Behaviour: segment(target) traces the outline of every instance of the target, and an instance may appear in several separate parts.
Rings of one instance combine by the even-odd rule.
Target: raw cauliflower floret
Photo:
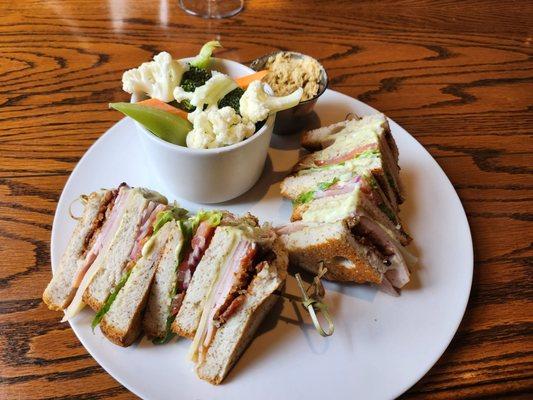
[[[262,82],[257,80],[250,83],[250,84],[240,99],[240,112],[242,117],[254,123],[265,120],[269,115],[292,107],[299,103],[303,93],[303,89],[299,88],[292,93],[286,96],[277,97],[269,95],[265,90]]]
[[[173,92],[174,99],[178,102],[182,102],[183,100],[187,100],[198,109],[202,109],[204,105],[210,106],[215,105],[227,94],[236,88],[237,86],[236,82],[227,75],[216,71],[212,71],[212,77],[203,85],[196,88],[194,92],[187,92],[181,87],[176,87]]]
[[[255,124],[242,118],[230,107],[224,107],[219,110],[216,106],[212,106],[204,111],[194,113],[193,121],[193,130],[187,136],[187,146],[191,148],[214,148],[226,146],[239,142],[251,136],[255,130]]]
[[[131,94],[145,94],[152,98],[158,99],[165,102],[169,102],[174,100],[173,91],[180,84],[183,74],[188,68],[177,60],[172,59],[171,55],[166,52],[162,52],[154,56],[153,61],[143,63],[139,67],[125,71],[122,78],[123,86],[123,90]]]

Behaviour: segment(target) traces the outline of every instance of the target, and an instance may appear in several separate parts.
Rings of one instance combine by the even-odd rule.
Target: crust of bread
[[[94,312],[98,312],[104,304],[103,302],[100,302],[95,299],[92,297],[84,294],[83,297],[83,302],[93,310]]]
[[[54,303],[54,301],[50,295],[46,292],[44,292],[42,297],[44,302],[50,310],[55,311],[61,311],[65,308],[62,306],[58,305]]]
[[[340,281],[360,283],[372,282],[373,283],[380,283],[382,279],[382,275],[374,269],[355,252],[353,248],[349,246],[345,240],[329,240],[322,244],[311,246],[303,251],[290,252],[290,259],[297,261],[304,259],[310,261],[317,260],[317,263],[311,263],[299,264],[305,269],[314,274],[318,273],[319,262],[325,260],[332,260],[343,257],[352,262],[354,266],[347,267],[338,262],[327,262],[326,265],[328,271],[324,277],[328,280],[333,281]]]
[[[297,221],[302,219],[302,215],[308,207],[307,208],[306,204],[295,204],[293,207],[292,213],[290,218],[291,222]]]
[[[128,329],[124,331],[116,329],[114,326],[109,324],[105,318],[100,322],[100,328],[103,334],[112,342],[123,347],[128,347],[140,336],[141,332],[142,313],[148,297],[149,291],[146,292],[139,306],[136,310],[131,324]]]
[[[173,323],[172,326],[172,332],[176,333],[179,336],[189,339],[194,339],[195,333],[195,331],[183,329],[180,325]]]
[[[325,235],[325,232],[337,232],[324,240],[322,236],[320,241],[310,239],[307,243],[297,243],[294,235],[299,235],[300,232],[282,235],[281,239],[285,244],[288,250],[291,264],[296,265],[314,274],[318,272],[321,262],[328,270],[324,278],[331,281],[336,281],[362,283],[368,282],[377,283],[381,283],[382,279],[382,271],[376,270],[365,258],[362,254],[362,250],[342,221],[332,224],[327,224],[323,226],[325,230],[320,234]]]
[[[239,338],[233,349],[231,351],[228,363],[222,374],[212,375],[204,372],[201,366],[196,368],[196,372],[198,377],[214,385],[219,385],[227,375],[249,345],[251,343],[257,329],[268,313],[279,299],[278,295],[272,294],[265,298],[255,309],[245,310],[245,311],[249,316],[243,328],[243,333]]]

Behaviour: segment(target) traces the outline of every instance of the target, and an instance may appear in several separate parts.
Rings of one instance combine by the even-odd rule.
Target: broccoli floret
[[[191,112],[195,110],[195,106],[191,105],[189,100],[184,100],[180,102],[174,101],[167,103],[172,106],[183,110],[189,112]]]
[[[200,68],[206,69],[212,61],[212,55],[213,51],[217,48],[222,48],[220,42],[216,41],[211,41],[204,44],[201,49],[198,55],[191,61],[190,60],[190,65]]]
[[[218,104],[218,107],[221,108],[228,106],[232,108],[238,113],[240,114],[240,106],[239,102],[241,97],[244,93],[244,90],[241,88],[236,88],[223,97]]]
[[[194,66],[190,64],[189,70],[184,73],[180,85],[184,91],[189,92],[194,92],[196,88],[204,85],[206,81],[210,79],[212,75],[211,71]],[[187,100],[183,100],[182,102],[178,103],[178,107],[186,111],[191,112],[195,110],[195,107]]]
[[[186,71],[183,75],[180,86],[187,92],[194,92],[196,88],[204,85],[211,77],[211,71],[204,69],[199,68],[191,65],[188,71]]]
[[[264,125],[266,121],[267,120],[262,120],[264,121],[260,121],[256,123],[255,124],[255,132],[259,131]]]

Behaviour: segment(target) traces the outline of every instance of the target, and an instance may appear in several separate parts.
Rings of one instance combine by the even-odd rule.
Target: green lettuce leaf
[[[101,308],[96,314],[92,321],[91,326],[93,330],[101,321],[104,316],[109,310],[112,304],[115,300],[122,287],[124,287],[135,266],[124,274],[119,282],[115,287],[112,292],[107,298],[104,304]]]
[[[172,220],[181,220],[186,218],[188,211],[182,208],[181,208],[175,206],[170,209],[165,211],[162,211],[157,214],[156,219],[153,225],[153,234],[155,234],[168,222]]]
[[[322,182],[318,184],[318,188],[323,191],[327,190],[328,189],[336,183],[339,182],[339,178],[335,177],[334,179],[328,182]]]
[[[294,204],[304,204],[313,200],[315,192],[316,191],[310,191],[302,193],[294,200]]]
[[[171,339],[175,337],[176,335],[175,333],[171,331],[171,325],[175,318],[175,314],[174,316],[170,316],[167,318],[166,325],[166,332],[164,337],[160,338],[154,338],[152,341],[153,344],[158,345],[164,344],[168,343]]]
[[[187,222],[190,230],[193,234],[195,232],[200,222],[205,221],[209,221],[210,225],[215,227],[219,225],[222,219],[223,215],[221,211],[207,211],[201,210],[194,216],[190,218]]]

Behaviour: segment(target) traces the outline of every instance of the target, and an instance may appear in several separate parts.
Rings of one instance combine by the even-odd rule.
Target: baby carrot
[[[235,81],[242,89],[246,89],[251,82],[255,80],[261,80],[268,72],[268,70],[263,70],[235,79]]]
[[[187,119],[188,113],[184,110],[174,107],[158,99],[151,98],[135,103],[137,104],[145,106],[157,108],[171,113],[183,118]]]

